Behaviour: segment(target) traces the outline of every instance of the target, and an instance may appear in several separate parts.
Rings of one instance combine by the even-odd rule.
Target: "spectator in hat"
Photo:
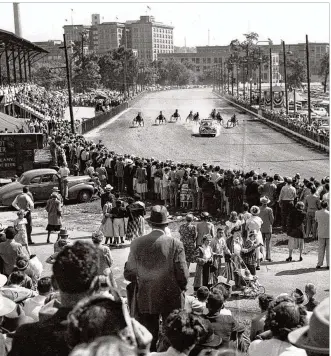
[[[14,267],[14,271],[20,271],[24,273],[24,281],[20,284],[24,287],[30,289],[36,290],[36,289],[32,280],[32,279],[26,272],[28,268],[29,264],[29,257],[25,256],[18,256],[16,262],[16,266]]]
[[[289,215],[288,222],[288,233],[287,231],[288,239],[289,257],[285,260],[288,262],[292,262],[292,253],[294,249],[299,249],[299,261],[303,260],[302,256],[302,252],[304,248],[304,242],[305,234],[304,223],[306,215],[303,210],[304,210],[304,203],[299,201],[291,211]]]
[[[251,320],[250,337],[251,341],[255,340],[256,336],[260,334],[264,331],[265,322],[268,308],[270,303],[274,300],[274,297],[270,295],[266,294],[260,294],[258,298],[259,305],[261,313]]]
[[[24,310],[25,315],[30,317],[35,321],[39,321],[39,311],[44,304],[47,297],[52,291],[52,287],[51,278],[49,277],[44,277],[38,280],[37,288],[38,294],[39,295],[37,295],[26,300],[24,303],[23,312]]]
[[[14,314],[17,307],[16,303],[9,299],[5,297],[3,297],[0,293],[0,327],[3,324],[5,316],[8,315]],[[8,353],[8,348],[6,344],[6,336],[3,334],[8,331],[6,329],[6,331],[2,329],[0,333],[0,355],[2,356],[6,356]]]
[[[297,356],[306,356],[306,352],[292,345],[288,342],[288,335],[291,331],[299,328],[307,324],[306,316],[306,312],[303,306],[297,305],[291,297],[285,295],[283,296],[279,296],[275,301],[271,302],[268,308],[265,324],[265,329],[271,331],[272,335],[271,339],[265,340],[256,340],[251,343],[248,352],[248,356],[263,356],[267,355],[272,356],[282,356],[286,355]]]
[[[256,253],[256,261],[257,263],[256,270],[260,270],[260,264],[263,258],[264,252],[263,238],[262,237],[261,229],[263,222],[261,218],[259,216],[260,212],[260,208],[257,206],[252,206],[250,210],[252,217],[247,220],[246,223],[246,228],[249,237],[249,235],[251,231],[256,231],[256,241],[258,248],[257,246]]]
[[[67,229],[63,228],[61,228],[59,233],[58,236],[57,240],[54,244],[54,253],[58,252],[63,248],[59,247],[59,242],[62,240],[66,240],[67,244],[71,243],[71,239],[70,241],[69,236]]]
[[[24,255],[21,244],[16,242],[14,238],[16,234],[14,227],[7,227],[5,231],[6,237],[6,241],[0,244],[0,256],[3,262],[3,275],[9,276],[12,272],[16,263],[17,257]]]
[[[46,208],[45,208],[48,214],[48,224],[46,228],[48,232],[47,239],[47,243],[50,243],[50,236],[52,231],[60,231],[60,229],[62,224],[61,215],[62,217],[62,212],[61,203],[58,199],[56,193],[52,193],[46,204]]]
[[[205,317],[202,322],[203,322],[205,332],[202,333],[201,337],[199,337],[195,346],[188,356],[208,355],[213,354],[219,355],[218,354],[221,350],[223,342],[222,338],[218,335],[217,335],[211,322]]]
[[[330,258],[329,255],[330,254],[329,247],[329,223],[330,225],[329,216],[329,210],[327,201],[321,201],[321,207],[322,209],[315,212],[315,220],[317,225],[318,247],[318,260],[316,268],[321,268],[323,264],[324,260],[324,256],[326,255],[326,261],[327,269],[329,269]]]
[[[296,198],[296,190],[292,185],[292,178],[288,177],[286,180],[286,185],[281,188],[280,194],[278,200],[279,205],[281,209],[281,215],[282,229],[285,233],[288,229],[288,218],[290,213],[294,206],[294,201]]]
[[[305,306],[308,312],[312,312],[319,303],[319,302],[315,300],[314,296],[316,295],[316,286],[312,283],[307,283],[305,287],[305,293],[306,295],[308,300]]]
[[[57,198],[61,203],[63,207],[63,200],[62,196],[58,187],[53,187],[52,192],[53,194],[54,192],[57,196]]]
[[[95,262],[98,257],[97,252],[94,246],[87,242],[77,241],[72,246],[67,246],[59,253],[53,266],[53,278],[59,289],[61,303],[56,313],[41,321],[31,324],[21,326],[16,332],[13,339],[12,349],[9,355],[14,356],[32,355],[47,356],[52,354],[61,355],[69,355],[69,349],[66,334],[66,322],[68,314],[77,303],[83,298],[88,295],[90,286],[93,280],[97,275],[98,268]]]
[[[259,216],[262,220],[261,230],[263,241],[265,247],[266,253],[266,260],[270,262],[272,261],[271,258],[271,244],[272,230],[272,226],[274,222],[274,217],[272,208],[268,207],[268,205],[270,201],[268,197],[263,196],[260,199],[261,204]]]
[[[196,243],[197,247],[201,246],[203,237],[208,234],[213,238],[215,235],[215,228],[213,223],[208,220],[210,220],[210,216],[208,212],[202,212],[201,215],[201,220],[197,225],[197,238]]]
[[[110,269],[113,263],[113,259],[109,247],[101,244],[102,241],[104,236],[103,236],[102,232],[98,231],[99,232],[96,231],[92,233],[92,241],[97,250],[98,254],[98,275],[108,275],[112,272],[111,271]]]
[[[320,356],[329,355],[329,336],[330,330],[329,319],[329,305],[330,301],[328,297],[320,303],[314,310],[311,319],[310,317],[309,325],[298,328],[292,331],[288,335],[288,339],[291,344],[295,347],[302,351],[302,355],[313,356]]]
[[[162,315],[162,320],[166,320],[167,316],[175,309],[180,309],[184,307],[183,291],[186,290],[188,279],[188,272],[183,244],[178,239],[165,235],[165,229],[169,222],[167,209],[163,206],[156,205],[152,207],[150,218],[146,219],[153,229],[150,233],[132,241],[129,256],[124,268],[124,278],[134,284],[129,287],[133,297],[129,300],[131,315],[136,317],[153,335],[153,340],[151,346],[151,351],[155,351],[158,337],[160,315]],[[136,291],[138,287],[139,293],[139,298],[137,298]],[[158,278],[154,278],[157,274]]]
[[[211,177],[210,174],[206,174],[206,178],[202,185],[202,191],[203,209],[209,213],[213,213],[214,207],[215,186],[215,184],[211,181]]]

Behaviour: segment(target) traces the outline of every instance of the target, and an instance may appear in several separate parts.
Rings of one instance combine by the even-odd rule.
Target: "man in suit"
[[[134,287],[133,298],[131,302],[131,314],[153,334],[153,340],[151,346],[151,351],[155,351],[158,338],[160,315],[164,321],[171,312],[175,309],[180,309],[184,307],[184,292],[186,289],[189,275],[186,262],[185,254],[182,242],[175,238],[166,235],[165,230],[168,225],[167,210],[164,206],[157,205],[152,207],[151,212],[151,216],[147,220],[152,228],[152,232],[133,240],[130,247],[130,253],[124,269],[124,275],[125,279],[133,283]]]

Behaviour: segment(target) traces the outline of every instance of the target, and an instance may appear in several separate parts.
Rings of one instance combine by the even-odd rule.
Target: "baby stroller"
[[[257,297],[261,294],[265,293],[265,289],[260,283],[257,276],[253,276],[250,272],[242,258],[238,256],[236,256],[237,263],[235,263],[232,258],[230,261],[233,271],[234,276],[237,280],[237,284],[241,285],[241,290],[239,294],[243,295],[244,297],[251,298],[255,299]],[[212,289],[223,283],[221,282],[214,285]],[[227,271],[225,269],[223,277],[227,277],[226,275]]]

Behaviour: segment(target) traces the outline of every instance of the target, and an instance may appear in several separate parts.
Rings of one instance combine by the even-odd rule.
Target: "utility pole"
[[[269,51],[269,61],[270,77],[270,94],[271,106],[271,110],[273,110],[273,98],[272,81],[272,50],[270,46]]]
[[[309,57],[309,48],[308,35],[306,35],[306,57],[307,69],[307,73],[308,97],[308,117],[309,125],[311,125],[311,105],[310,88],[310,74]]]
[[[72,102],[71,84],[70,77],[69,65],[67,47],[66,38],[65,34],[63,34],[64,44],[65,58],[66,64],[67,80],[68,90],[69,108],[71,124],[71,128],[73,135],[75,132],[75,127],[73,111]]]
[[[286,42],[282,41],[283,52],[284,70],[284,81],[285,91],[286,111],[286,115],[288,115],[288,99],[287,82],[287,75],[286,60],[285,43]]]
[[[262,60],[261,53],[261,49],[259,46],[259,109],[261,105],[262,93]]]

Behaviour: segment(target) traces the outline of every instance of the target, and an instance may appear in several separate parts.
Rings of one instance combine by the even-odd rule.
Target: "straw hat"
[[[270,199],[268,197],[264,196],[260,198],[260,202],[263,204],[269,204],[270,203]]]
[[[10,313],[15,310],[16,306],[16,303],[9,299],[10,298],[3,297],[0,293],[0,316],[4,316]]]
[[[289,333],[288,338],[289,342],[299,348],[318,354],[322,354],[329,355],[329,315],[330,317],[329,305],[330,301],[328,297],[320,303],[314,310],[312,315],[308,326],[304,326]]]
[[[260,214],[260,210],[259,207],[254,205],[254,206],[251,207],[250,212],[253,216],[259,215]]]

